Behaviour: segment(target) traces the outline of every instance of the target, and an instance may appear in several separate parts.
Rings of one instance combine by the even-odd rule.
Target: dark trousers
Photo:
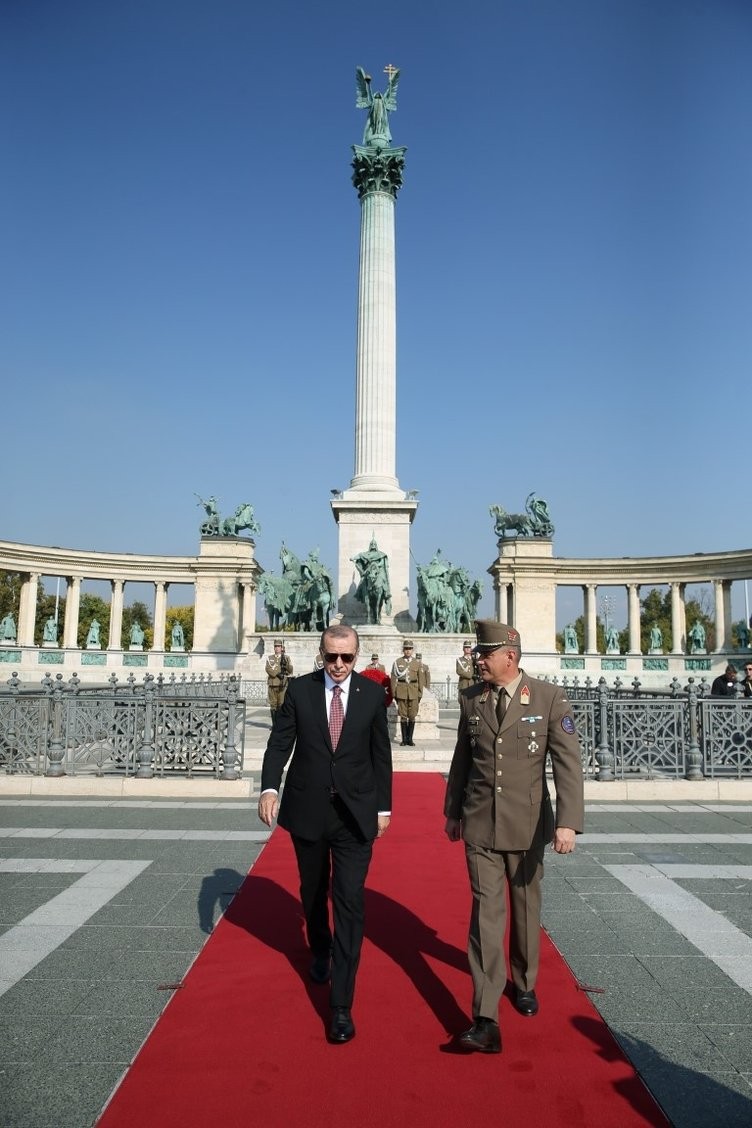
[[[300,893],[305,917],[308,943],[313,955],[324,956],[332,950],[332,967],[330,1001],[332,1006],[351,1007],[364,930],[364,885],[372,853],[373,841],[366,841],[341,799],[336,796],[330,802],[324,835],[314,842],[292,835],[301,882]],[[334,929],[330,928],[328,901],[330,878]]]

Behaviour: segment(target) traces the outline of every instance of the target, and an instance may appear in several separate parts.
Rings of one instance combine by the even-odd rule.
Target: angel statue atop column
[[[363,146],[378,148],[388,148],[393,140],[389,129],[388,112],[397,110],[396,94],[401,70],[389,65],[384,68],[389,79],[386,93],[373,93],[370,86],[372,79],[361,66],[356,68],[356,83],[357,87],[356,108],[369,110],[363,137]]]

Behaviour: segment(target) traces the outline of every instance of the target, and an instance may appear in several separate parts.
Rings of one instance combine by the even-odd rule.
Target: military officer
[[[380,662],[378,653],[374,652],[371,656],[371,659],[369,663],[367,668],[373,669],[378,671],[381,673],[385,673],[385,667]]]
[[[422,681],[421,664],[413,654],[413,643],[407,638],[403,643],[403,654],[392,663],[391,684],[392,694],[397,704],[402,738],[400,742],[401,746],[414,746],[413,733],[423,690]]]
[[[265,669],[267,678],[268,698],[273,724],[277,712],[282,707],[289,679],[293,673],[293,662],[285,653],[284,642],[280,639],[274,639],[274,653],[266,661]]]
[[[475,664],[472,653],[472,641],[466,640],[463,644],[463,655],[456,660],[456,671],[458,678],[458,695],[464,690],[475,684],[476,679],[475,674]]]
[[[538,968],[544,844],[553,840],[554,851],[568,855],[574,848],[576,834],[582,831],[584,814],[583,779],[580,749],[570,705],[562,688],[530,677],[520,666],[521,642],[517,629],[493,620],[476,620],[478,666],[482,682],[460,694],[460,717],[456,744],[445,796],[446,834],[452,842],[463,838],[473,900],[467,953],[473,982],[472,1026],[459,1037],[463,1049],[493,1054],[502,1051],[497,1009],[506,981],[504,950],[507,886],[510,906],[509,952],[514,1006],[524,1016],[534,1016],[540,1007],[535,991]],[[546,784],[545,765],[547,753],[551,759],[556,795],[555,820]]]
[[[416,652],[415,657],[421,668],[421,675],[420,684],[421,692],[425,689],[430,689],[431,679],[430,668],[423,662],[421,652]]]

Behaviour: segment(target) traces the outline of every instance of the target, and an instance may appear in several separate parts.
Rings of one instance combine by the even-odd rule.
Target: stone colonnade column
[[[629,649],[630,653],[641,654],[641,627],[639,593],[641,587],[637,584],[631,583],[627,585],[628,597],[628,615]]]
[[[685,583],[674,582],[670,584],[671,598],[672,646],[672,654],[678,655],[683,653],[683,643],[686,627],[684,609],[684,599]]]
[[[110,624],[108,648],[118,650],[122,648],[122,628],[125,580],[120,579],[112,579],[111,584],[112,592],[110,610]]]
[[[155,592],[153,634],[153,650],[164,651],[165,647],[166,612],[168,583],[164,581],[155,581]]]
[[[67,585],[65,611],[63,646],[68,649],[77,648],[78,644],[78,627],[82,577],[66,577]]]
[[[39,573],[29,573],[22,582],[19,605],[18,644],[22,646],[33,646],[38,594]]]
[[[597,586],[594,584],[586,584],[583,588],[585,600],[585,653],[597,653],[597,628],[596,605],[596,594]]]

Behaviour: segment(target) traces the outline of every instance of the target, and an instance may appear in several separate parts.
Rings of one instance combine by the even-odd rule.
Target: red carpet
[[[630,1128],[667,1123],[549,940],[544,936],[539,985],[541,1012],[534,1020],[520,1017],[505,996],[500,1012],[505,1051],[499,1056],[457,1053],[451,1038],[468,1026],[471,987],[465,954],[469,893],[462,846],[445,840],[441,812],[444,785],[440,777],[402,773],[395,780],[394,820],[385,839],[376,843],[369,879],[366,934],[353,1013],[358,1037],[344,1047],[326,1043],[327,990],[309,983],[293,853],[287,833],[277,830],[159,1022],[98,1123],[98,1128],[130,1128],[134,1124],[172,1128],[309,1126],[316,1128],[389,1128],[406,1125],[523,1125],[527,1128]]]

